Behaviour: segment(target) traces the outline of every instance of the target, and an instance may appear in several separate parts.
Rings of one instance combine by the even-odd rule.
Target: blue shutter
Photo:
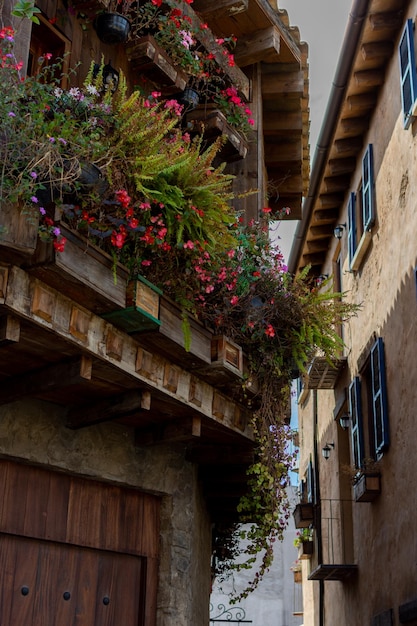
[[[355,208],[356,200],[355,193],[351,192],[349,198],[347,210],[348,214],[348,242],[349,262],[350,266],[356,250],[357,243],[356,228],[356,223]]]
[[[312,461],[310,459],[308,466],[306,479],[307,477],[307,502],[315,504],[314,480],[314,474]]]
[[[375,453],[378,458],[389,447],[389,431],[385,369],[384,345],[382,339],[378,338],[371,350],[372,398]]]
[[[400,72],[401,88],[402,107],[404,115],[404,128],[408,128],[412,120],[412,113],[417,94],[417,77],[414,47],[414,31],[412,19],[408,19],[405,26],[400,42],[399,49]]]
[[[363,421],[361,407],[361,385],[359,377],[355,377],[350,385],[348,394],[349,398],[349,414],[350,412],[352,426],[351,431],[351,438],[353,463],[356,468],[361,468],[363,464],[364,456]]]
[[[373,153],[372,144],[369,144],[362,161],[362,200],[363,222],[363,230],[366,231],[373,225],[375,218],[374,185],[373,160]]]

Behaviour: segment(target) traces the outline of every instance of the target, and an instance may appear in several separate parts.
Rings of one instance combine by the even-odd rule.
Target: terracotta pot
[[[129,20],[123,15],[116,13],[100,13],[97,17],[94,23],[94,27],[100,40],[104,43],[109,44],[115,44],[124,43],[128,38],[131,26]]]

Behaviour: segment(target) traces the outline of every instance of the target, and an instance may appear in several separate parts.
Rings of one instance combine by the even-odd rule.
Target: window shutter
[[[312,461],[310,460],[308,465],[307,472],[307,502],[315,504],[314,489],[314,474]]]
[[[351,432],[351,440],[353,461],[355,468],[361,468],[363,464],[364,456],[363,420],[362,418],[361,403],[361,383],[359,377],[355,377],[349,387],[348,395],[349,399],[349,412],[351,416],[351,421],[352,425]]]
[[[412,19],[408,19],[405,26],[400,42],[399,49],[400,72],[401,88],[402,107],[404,115],[404,128],[408,128],[412,120],[412,113],[417,94],[417,75],[414,48],[414,29]]]
[[[377,457],[382,455],[389,445],[389,432],[386,385],[384,346],[382,338],[378,338],[371,350],[372,397],[373,407],[374,434],[375,452]]]
[[[363,227],[364,231],[368,230],[373,224],[375,219],[374,192],[373,156],[372,144],[369,144],[366,152],[363,158],[362,165],[362,199],[363,221]]]
[[[349,262],[349,266],[353,259],[356,249],[357,240],[356,231],[356,225],[355,206],[356,200],[355,193],[351,192],[349,197],[348,208],[347,206],[348,216],[348,242]]]

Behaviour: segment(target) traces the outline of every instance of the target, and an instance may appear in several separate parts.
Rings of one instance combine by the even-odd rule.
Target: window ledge
[[[362,235],[353,258],[350,264],[350,271],[358,271],[372,239],[372,233],[370,230],[366,230]]]

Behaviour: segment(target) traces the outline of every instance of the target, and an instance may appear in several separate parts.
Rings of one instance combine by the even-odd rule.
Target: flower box
[[[309,540],[310,541],[302,541],[299,546],[298,551],[298,558],[304,560],[311,559],[314,549],[314,542]]]
[[[314,519],[314,511],[312,503],[298,503],[293,512],[294,523],[296,528],[307,528],[313,523]]]
[[[123,309],[102,315],[113,324],[128,333],[143,332],[156,329],[160,326],[160,322],[159,315],[161,290],[141,276],[139,276],[134,280],[129,281],[127,288],[126,301],[127,307]]]
[[[179,91],[183,91],[186,86],[188,78],[182,70],[174,65],[167,53],[159,46],[152,35],[146,35],[127,43],[126,50],[127,57],[133,69],[154,83],[165,95]]]
[[[39,240],[35,252],[28,265],[27,271],[81,305],[98,315],[126,307],[126,294],[128,271],[123,265],[115,264],[112,257],[88,241],[78,233],[60,224],[61,234],[67,239],[63,252],[56,251],[52,243]]]
[[[219,160],[230,162],[236,161],[245,158],[248,152],[248,145],[246,141],[240,133],[228,123],[226,118],[220,110],[208,108],[206,105],[195,109],[186,116],[187,126],[188,130],[192,133],[203,134],[206,139],[215,139],[222,135],[226,138],[225,144],[221,149],[218,156]]]
[[[354,494],[354,498],[356,502],[371,502],[377,498],[381,491],[381,477],[379,472],[363,472],[353,486]]]
[[[212,333],[205,328],[202,324],[182,311],[178,305],[165,295],[160,295],[160,324],[151,332],[137,334],[137,342],[143,347],[150,350],[158,350],[159,353],[182,367],[189,368],[196,370],[211,363],[211,341]]]
[[[19,264],[30,257],[35,251],[37,243],[39,218],[37,211],[32,214],[23,212],[17,205],[11,204],[1,204],[0,211],[0,257],[3,262],[7,262]]]

